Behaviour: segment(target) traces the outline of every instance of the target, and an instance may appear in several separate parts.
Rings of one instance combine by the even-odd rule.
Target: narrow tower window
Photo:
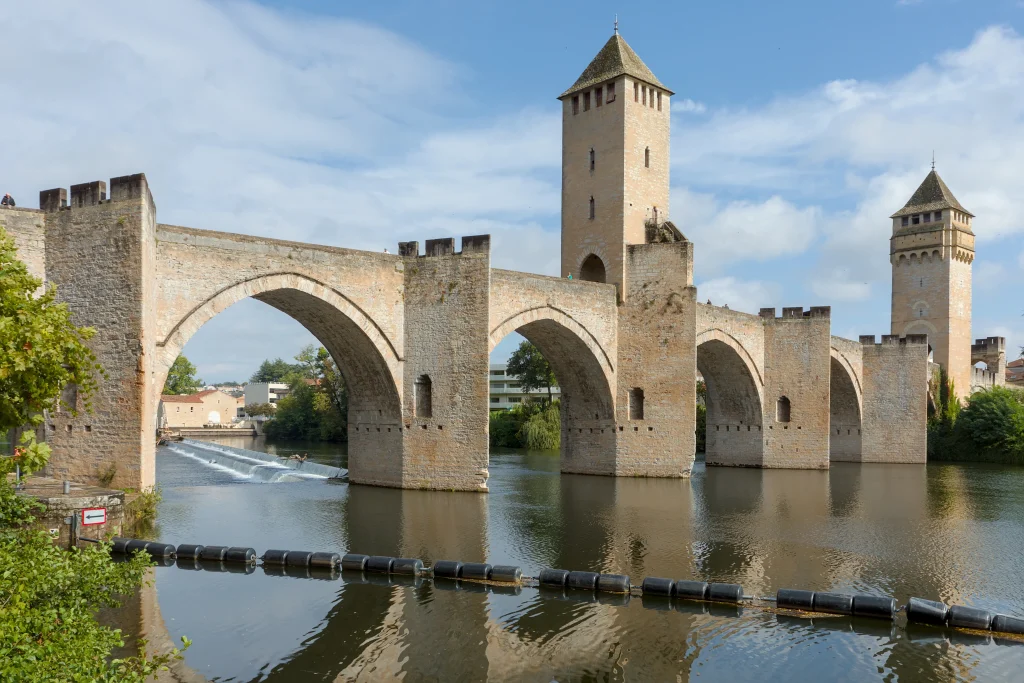
[[[790,422],[791,416],[791,407],[790,400],[785,396],[781,396],[777,402],[777,413],[776,420],[779,422]]]
[[[650,150],[648,146],[646,149],[645,147],[645,167],[649,168],[650,166]]]
[[[432,383],[429,375],[424,374],[418,377],[415,381],[414,408],[413,412],[416,417],[427,418],[432,417]]]
[[[589,200],[589,218],[594,220],[595,216],[595,201],[592,195]]]
[[[609,103],[613,102],[615,99],[615,83],[613,82],[608,84],[607,89],[607,93],[606,102]]]
[[[657,107],[658,111],[662,111],[662,93],[659,91],[657,94]]]
[[[602,86],[598,86],[594,91],[595,95],[595,107],[601,107],[602,105],[603,90]]]
[[[634,82],[634,98],[635,102],[639,102],[639,84],[636,82]]]
[[[641,90],[641,95],[642,99],[641,102],[645,107],[647,104],[647,87],[642,85]]]
[[[649,106],[650,108],[654,108],[655,104],[655,92],[653,88],[650,89]]]
[[[901,225],[906,227],[909,223],[909,217],[907,216],[903,216],[901,220]]]
[[[943,212],[941,211],[936,211],[934,215],[934,220],[939,221],[941,221],[943,216]]]
[[[592,147],[589,152],[589,163],[590,171],[594,171],[595,167],[595,151]]]
[[[583,111],[589,111],[590,107],[590,91],[583,93]]]
[[[575,95],[572,99],[572,113],[575,115],[579,113],[579,96]]]
[[[629,420],[644,420],[644,391],[640,388],[634,388],[628,391],[629,407]]]

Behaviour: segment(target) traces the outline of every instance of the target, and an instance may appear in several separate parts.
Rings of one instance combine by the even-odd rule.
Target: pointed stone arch
[[[829,455],[831,461],[859,461],[861,457],[861,438],[863,407],[863,397],[860,377],[853,364],[840,350],[833,346],[830,350],[830,422]]]
[[[761,466],[763,458],[762,434],[763,416],[763,380],[760,372],[749,353],[737,339],[721,329],[714,328],[697,335],[697,368],[703,377],[707,388],[706,449],[706,461],[708,465]]]

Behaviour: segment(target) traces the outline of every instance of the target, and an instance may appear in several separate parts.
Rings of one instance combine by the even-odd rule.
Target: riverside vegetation
[[[141,641],[139,655],[112,659],[112,651],[125,643],[120,631],[99,625],[95,617],[98,608],[117,606],[119,597],[140,587],[150,560],[141,552],[123,564],[112,562],[107,543],[66,550],[56,547],[48,533],[32,527],[40,503],[17,494],[9,477],[17,464],[26,475],[41,470],[49,460],[49,447],[35,441],[35,431],[45,410],[61,409],[75,414],[79,404],[88,410],[102,370],[85,342],[93,336],[94,330],[73,326],[67,306],[57,303],[52,285],[36,297],[42,285],[17,258],[13,242],[0,227],[0,434],[26,427],[11,457],[0,458],[0,681],[144,681],[181,654],[179,650],[149,658]],[[62,391],[70,382],[78,386],[77,401],[64,403]]]
[[[939,377],[931,382],[928,427],[928,460],[933,461],[970,461],[1015,464],[1024,464],[1024,390],[996,387],[971,394],[963,407],[956,395],[956,388],[944,371],[940,371]]]

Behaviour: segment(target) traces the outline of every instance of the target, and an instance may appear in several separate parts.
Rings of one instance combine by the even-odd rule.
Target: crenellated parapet
[[[145,198],[149,205],[153,206],[153,201],[144,172],[112,178],[109,182],[110,193],[108,198],[108,183],[100,180],[72,185],[69,192],[63,188],[57,188],[41,191],[39,195],[40,209],[47,213],[93,206],[113,202],[121,202]]]
[[[419,253],[419,241],[400,242],[398,246],[399,255],[405,257],[435,257],[468,254],[490,253],[490,235],[475,235],[473,236],[462,236],[461,241],[461,251],[455,252],[455,238],[426,239],[424,255]]]
[[[777,317],[775,308],[761,308],[759,311],[759,317],[767,319],[786,320],[810,318],[825,319],[830,319],[830,306],[813,306],[805,311],[803,307],[783,307],[781,316]]]

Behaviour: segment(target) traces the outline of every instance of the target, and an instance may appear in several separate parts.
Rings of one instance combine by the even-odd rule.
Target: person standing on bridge
[[[6,193],[0,202],[0,206],[13,207],[17,206],[13,197],[8,193]]]

